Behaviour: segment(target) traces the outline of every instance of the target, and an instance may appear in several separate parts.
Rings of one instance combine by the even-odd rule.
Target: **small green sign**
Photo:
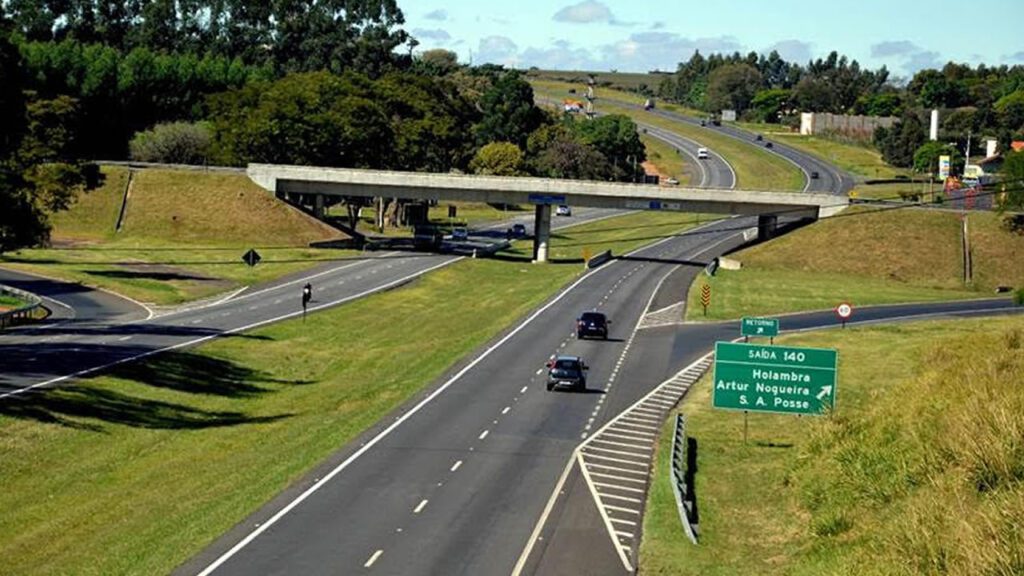
[[[778,335],[779,331],[779,320],[770,318],[757,318],[743,317],[741,325],[741,335],[748,336],[774,337]]]
[[[750,411],[817,415],[833,408],[837,389],[837,350],[718,342],[715,355],[713,404],[715,408]]]

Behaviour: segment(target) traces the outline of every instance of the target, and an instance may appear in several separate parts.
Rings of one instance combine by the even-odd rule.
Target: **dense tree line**
[[[248,65],[273,67],[279,76],[292,72],[327,70],[335,72],[358,70],[375,77],[401,64],[409,58],[396,53],[396,49],[411,40],[402,28],[404,17],[395,0],[269,0],[265,2],[242,0],[126,0],[118,3],[101,0],[7,0],[3,6],[17,33],[29,42],[56,42],[71,40],[84,44],[101,44],[125,53],[141,48],[164,54],[179,53],[207,54],[232,60],[238,58]]]

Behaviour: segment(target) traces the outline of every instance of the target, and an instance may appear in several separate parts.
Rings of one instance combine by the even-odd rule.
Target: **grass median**
[[[1024,286],[1024,238],[1001,228],[998,214],[974,213],[969,218],[974,270],[973,284],[963,284],[960,216],[954,212],[911,209],[879,211],[869,208],[849,209],[843,216],[824,220],[771,241],[741,251],[728,257],[742,263],[741,270],[719,270],[715,277],[702,276],[690,287],[686,317],[691,320],[718,320],[747,316],[833,308],[844,300],[854,306],[991,297],[996,286]],[[706,283],[712,288],[712,303],[705,318],[700,302],[701,286]]]
[[[791,163],[776,155],[770,154],[752,143],[747,143],[717,132],[713,127],[701,127],[621,105],[625,103],[636,103],[639,98],[634,95],[607,90],[601,90],[599,99],[595,101],[595,108],[602,113],[623,114],[632,118],[637,122],[648,124],[693,140],[710,148],[730,163],[736,173],[736,187],[757,190],[803,190],[805,183],[803,172]],[[563,99],[570,84],[546,81],[532,82],[536,95],[548,99]]]
[[[844,574],[887,575],[940,574],[1019,574],[1024,556],[1024,453],[1019,442],[1024,420],[1024,319],[1012,318],[928,322],[842,330],[783,337],[781,344],[834,348],[839,351],[838,410],[830,417],[800,418],[786,415],[750,414],[748,442],[743,442],[743,415],[711,408],[711,380],[705,376],[689,393],[680,409],[687,416],[687,434],[698,440],[697,500],[700,514],[701,544],[692,546],[683,533],[667,476],[672,424],[663,427],[644,519],[639,570],[650,575],[781,575]]]
[[[428,275],[403,288],[375,295],[311,316],[305,321],[289,321],[113,370],[107,374],[0,403],[0,510],[0,554],[5,572],[20,574],[163,574],[182,563],[332,453],[444,374],[453,364],[500,333],[582,273],[582,266],[570,261],[585,247],[623,252],[697,224],[693,215],[637,213],[561,231],[553,240],[553,254],[570,262],[538,266],[515,254],[504,260],[468,259]]]

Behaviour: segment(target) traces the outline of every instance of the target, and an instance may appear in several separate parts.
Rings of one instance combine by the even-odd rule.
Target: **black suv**
[[[577,339],[583,339],[589,337],[599,337],[607,341],[608,335],[608,326],[611,322],[603,313],[597,312],[584,312],[577,320],[576,331]]]
[[[546,387],[549,392],[557,388],[564,387],[579,391],[586,390],[586,372],[588,368],[581,358],[577,356],[558,356],[547,363],[548,369],[548,375]]]

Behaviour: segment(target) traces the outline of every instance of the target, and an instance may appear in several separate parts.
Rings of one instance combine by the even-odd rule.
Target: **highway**
[[[451,376],[431,384],[424,396],[410,402],[332,456],[303,479],[179,568],[179,574],[625,574],[635,559],[645,483],[624,485],[614,472],[603,484],[622,497],[620,523],[615,534],[607,530],[608,501],[596,506],[594,487],[571,458],[580,444],[616,416],[711,350],[714,341],[738,334],[735,323],[686,325],[671,321],[690,282],[708,260],[741,244],[740,229],[754,225],[752,217],[711,222],[689,233],[672,236],[591,271],[457,367]],[[143,307],[106,294],[0,271],[0,283],[33,283],[69,310],[46,325],[0,332],[0,401],[16,401],[33,390],[167,350],[193,346],[216,337],[242,337],[252,328],[301,315],[300,286],[309,280],[316,287],[310,313],[404,283],[461,259],[456,255],[387,252],[339,261],[219,301],[153,318]],[[872,308],[855,311],[855,320],[882,321],[931,314],[997,313],[1010,310],[1009,300],[1001,300]],[[554,393],[544,390],[544,363],[555,353],[582,355],[590,366],[587,393]],[[573,321],[581,311],[601,309],[614,321],[610,341],[575,340]],[[702,163],[701,182],[708,186],[732,187],[731,167],[713,151],[712,158]],[[782,317],[783,331],[835,326],[834,314],[828,311]],[[558,227],[609,216],[597,210],[577,210],[575,217],[555,220]],[[698,144],[669,134],[652,134],[694,154]],[[532,213],[519,218],[532,225]],[[487,237],[482,227],[473,236]]]

